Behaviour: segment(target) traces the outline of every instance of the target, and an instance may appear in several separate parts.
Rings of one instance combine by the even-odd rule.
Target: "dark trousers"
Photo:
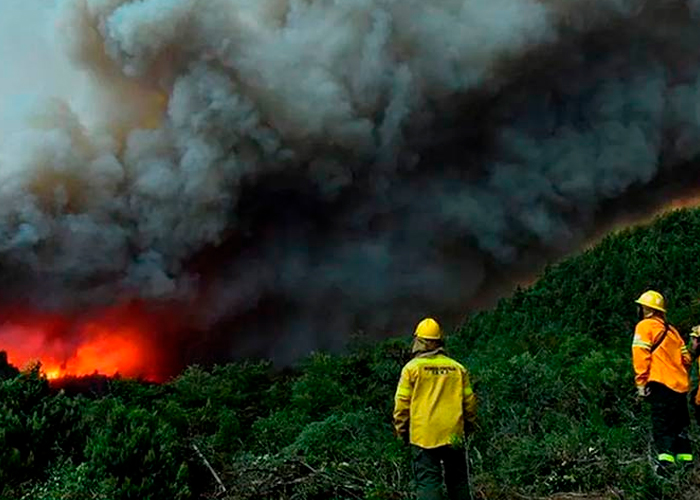
[[[470,500],[468,469],[465,450],[449,446],[445,446],[432,449],[425,449],[413,445],[413,466],[417,489],[417,500],[442,500],[443,473],[444,469],[444,480],[449,500]]]
[[[676,456],[680,454],[692,454],[692,450],[688,435],[688,431],[690,422],[687,401],[687,394],[674,391],[662,384],[651,381],[648,385],[650,390],[649,399],[651,406],[652,429],[655,446],[660,457],[664,455]]]

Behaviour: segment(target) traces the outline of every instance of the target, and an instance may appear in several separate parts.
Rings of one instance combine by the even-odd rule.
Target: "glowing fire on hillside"
[[[686,197],[673,200],[666,209],[665,211],[684,208],[694,208],[700,206],[700,195],[694,195],[692,196]]]
[[[700,207],[700,195],[692,195],[688,196],[682,197],[673,200],[659,210],[645,217],[631,222],[629,221],[620,221],[611,232],[618,231],[630,226],[639,226],[649,224],[656,218],[673,211],[688,208],[693,208]]]
[[[120,376],[131,378],[139,378],[151,381],[161,381],[163,377],[159,371],[160,365],[153,336],[153,325],[143,313],[132,307],[114,307],[88,319],[77,320],[57,315],[15,315],[9,320],[0,325],[0,349],[7,352],[9,362],[15,366],[25,369],[38,362],[44,375],[50,380],[93,375]]]

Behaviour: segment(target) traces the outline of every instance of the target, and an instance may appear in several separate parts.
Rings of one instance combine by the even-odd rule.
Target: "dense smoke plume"
[[[650,212],[696,186],[700,146],[700,28],[692,4],[611,0],[542,1],[524,0],[64,0],[55,2],[16,1],[0,7],[1,23],[23,32],[1,40],[0,121],[0,301],[13,305],[74,313],[134,299],[164,307],[179,319],[164,341],[188,352],[181,361],[261,353],[285,362],[313,348],[339,348],[351,332],[402,333],[424,314],[439,314],[451,321],[470,308],[482,306],[546,262],[579,247],[617,217]],[[44,98],[18,113],[16,96],[26,90],[20,77],[35,66]],[[45,66],[37,40],[47,34]]]

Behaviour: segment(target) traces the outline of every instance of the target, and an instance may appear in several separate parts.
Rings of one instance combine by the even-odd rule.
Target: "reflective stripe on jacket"
[[[656,316],[641,321],[636,325],[632,349],[636,385],[645,385],[649,382],[658,382],[677,392],[683,393],[689,391],[689,380],[688,367],[691,361],[690,355],[681,336],[673,326],[669,325],[666,337],[652,354],[651,347],[660,339],[663,334],[665,327],[664,321]]]
[[[458,362],[442,354],[426,357],[418,356],[405,365],[402,371],[395,397],[394,418],[394,425],[398,435],[409,434],[410,443],[426,449],[452,444],[458,439],[464,437],[464,420],[474,423],[476,416],[476,400],[471,387],[467,370]]]

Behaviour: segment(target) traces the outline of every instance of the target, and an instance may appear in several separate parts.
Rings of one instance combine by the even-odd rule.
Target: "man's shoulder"
[[[635,330],[638,332],[643,331],[653,331],[664,327],[663,322],[656,318],[647,318],[643,319],[637,323]]]
[[[466,370],[463,365],[447,355],[441,354],[428,357],[418,357],[414,358],[405,365],[405,369],[416,369],[425,366],[450,366],[462,370]]]

